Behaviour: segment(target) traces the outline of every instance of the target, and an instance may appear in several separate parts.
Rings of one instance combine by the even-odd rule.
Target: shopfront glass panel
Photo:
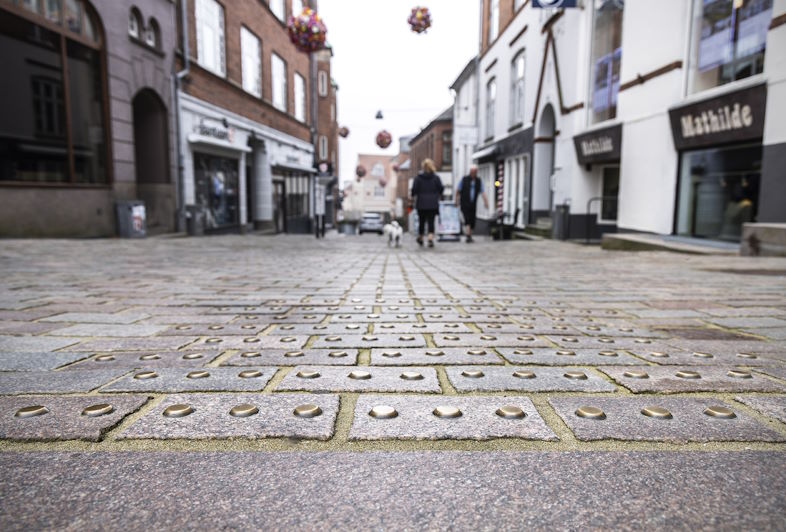
[[[74,151],[74,159],[75,181],[79,183],[97,183],[105,180],[106,170],[106,152],[104,128],[103,83],[100,74],[100,56],[98,51],[69,40],[67,47],[67,56],[69,76],[69,88],[72,123],[72,139]]]
[[[603,191],[601,203],[601,220],[606,221],[617,221],[618,200],[620,177],[620,166],[607,166],[603,168],[603,179],[602,183]]]
[[[234,159],[225,158],[199,153],[194,153],[194,168],[196,184],[197,203],[206,209],[206,229],[220,229],[239,225],[239,190],[238,161]]]
[[[677,231],[679,235],[731,241],[740,241],[743,223],[756,221],[762,154],[762,145],[749,145],[740,147],[716,148],[682,153],[677,224]]]

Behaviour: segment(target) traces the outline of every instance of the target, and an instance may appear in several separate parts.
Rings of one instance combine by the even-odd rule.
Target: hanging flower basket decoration
[[[346,138],[349,136],[350,132],[350,130],[346,127],[341,127],[338,131],[339,136],[343,137],[341,138]]]
[[[358,165],[356,168],[356,174],[359,179],[365,176],[367,172],[366,168],[362,165]]]
[[[379,180],[379,185],[384,188],[387,184],[387,180],[385,177],[381,177]]]
[[[400,167],[398,163],[394,163],[392,166],[393,171],[398,172],[400,169]]]
[[[411,14],[408,19],[408,24],[409,22],[412,31],[419,34],[425,32],[431,25],[431,15],[428,8],[419,6],[412,9]]]
[[[392,136],[387,130],[382,130],[377,134],[376,141],[377,144],[380,148],[385,149],[391,145],[392,141]]]
[[[305,8],[302,13],[296,16],[290,16],[287,23],[287,27],[290,39],[297,49],[305,53],[311,53],[325,48],[327,28],[322,20],[315,11],[309,8]]]

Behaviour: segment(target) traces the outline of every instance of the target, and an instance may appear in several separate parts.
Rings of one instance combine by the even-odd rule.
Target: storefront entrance
[[[194,153],[194,166],[197,203],[205,209],[206,215],[205,224],[206,230],[217,230],[237,228],[239,224],[239,187],[238,160],[199,153]]]
[[[681,159],[677,221],[677,235],[732,241],[740,241],[743,223],[756,221],[762,157],[762,146],[758,144],[682,152]]]

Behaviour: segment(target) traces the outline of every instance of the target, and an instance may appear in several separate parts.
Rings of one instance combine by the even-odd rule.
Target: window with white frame
[[[130,36],[136,38],[140,38],[142,26],[142,19],[140,14],[136,7],[132,7],[129,13],[129,21],[128,32]]]
[[[524,120],[524,98],[525,82],[524,78],[525,70],[525,56],[524,51],[521,51],[514,60],[511,67],[511,89],[510,94],[511,98],[510,107],[510,126],[522,124]]]
[[[283,59],[273,52],[271,59],[272,89],[272,102],[274,107],[285,112],[287,111],[287,82],[286,65]]]
[[[299,74],[295,72],[294,79],[295,116],[296,119],[302,122],[306,122],[306,101],[305,78]]]
[[[328,77],[326,72],[321,69],[318,73],[318,89],[320,97],[326,97],[328,94]]]
[[[486,89],[486,95],[485,138],[488,139],[493,138],[494,134],[495,109],[496,101],[496,80],[493,79],[488,82]]]
[[[497,38],[499,30],[499,4],[500,0],[491,0],[489,12],[489,20],[488,43],[491,44]]]
[[[145,43],[149,46],[156,49],[160,49],[160,42],[161,38],[160,33],[160,28],[158,23],[155,18],[150,17],[149,21],[148,26],[145,31]]]
[[[221,76],[226,76],[225,51],[224,15],[224,8],[215,0],[196,0],[195,8],[197,43],[197,59],[200,65],[206,69]]]
[[[292,0],[292,14],[293,16],[297,16],[301,14],[304,8],[304,4],[303,0]]]
[[[256,36],[244,27],[241,27],[241,47],[242,69],[242,85],[244,90],[258,97],[262,95],[261,49],[260,41]]]
[[[326,136],[322,135],[319,138],[319,156],[320,160],[326,160],[328,156],[328,140]]]
[[[279,20],[284,21],[286,17],[286,9],[285,0],[269,0],[269,4],[270,8],[273,13]]]
[[[616,117],[617,97],[620,84],[621,57],[622,49],[622,31],[624,3],[612,0],[594,0],[592,49],[591,106],[590,121],[594,123],[605,121]]]

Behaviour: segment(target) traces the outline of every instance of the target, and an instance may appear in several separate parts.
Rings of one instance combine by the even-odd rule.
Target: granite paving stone
[[[36,393],[72,393],[89,392],[107,383],[124,374],[128,370],[122,369],[109,370],[57,371],[32,371],[6,372],[0,373],[0,394],[10,395]]]
[[[778,366],[780,367],[775,367],[757,368],[756,371],[763,373],[782,380],[786,381],[786,366]]]
[[[314,324],[323,322],[326,318],[326,314],[289,314],[285,315],[281,314],[266,316],[265,320],[271,323],[278,324]]]
[[[61,326],[57,324],[36,322],[16,321],[0,321],[0,334],[9,335],[41,335],[60,328]]]
[[[51,370],[87,357],[88,355],[84,353],[62,352],[0,352],[0,371],[24,371]]]
[[[333,366],[297,366],[291,370],[277,386],[275,391],[349,392],[417,392],[440,393],[441,388],[438,382],[436,372],[433,368],[375,367],[348,368]]]
[[[580,336],[558,335],[546,336],[548,340],[561,347],[576,349],[584,348],[601,349],[618,349],[634,351],[644,349],[658,351],[664,351],[670,348],[671,346],[657,339],[645,338]]]
[[[56,338],[40,336],[8,336],[0,335],[0,352],[38,352],[53,351],[76,344],[80,340],[68,338]]]
[[[127,416],[142,407],[148,399],[144,396],[121,396],[109,398],[97,396],[83,397],[59,397],[45,395],[43,396],[9,397],[0,397],[0,439],[22,441],[49,441],[72,440],[100,441],[104,433],[119,423]],[[31,406],[43,406],[46,410],[46,414],[29,417],[16,417],[18,410]],[[88,415],[84,413],[87,408],[108,405],[105,413],[95,410],[102,415]]]
[[[740,402],[750,407],[764,415],[778,420],[783,423],[786,423],[786,395],[745,395],[741,396],[736,396],[735,400]]]
[[[768,354],[738,353],[727,351],[685,351],[674,348],[670,348],[665,351],[653,351],[644,349],[640,350],[635,349],[631,351],[634,355],[660,365],[682,365],[705,366],[729,365],[746,366],[777,366],[786,364],[786,361],[770,358]]]
[[[298,349],[303,347],[306,343],[309,337],[306,335],[255,335],[253,334],[245,337],[212,335],[206,338],[202,338],[189,347],[196,348],[219,348],[223,350],[234,349],[249,350],[272,349],[280,348],[283,349]]]
[[[781,358],[786,362],[786,343],[768,342],[757,340],[728,340],[730,341],[709,340],[671,339],[664,342],[671,346],[686,350],[686,351],[711,353],[717,355],[726,353],[735,355],[739,353],[766,354],[771,358]]]
[[[253,394],[189,394],[185,395],[170,395],[127,428],[119,435],[117,439],[154,439],[158,440],[187,439],[193,440],[210,439],[244,438],[248,439],[283,438],[326,440],[332,437],[339,406],[338,397],[334,395],[290,394],[265,395]],[[182,417],[166,417],[163,413],[173,405],[189,405],[194,412]],[[294,410],[300,405],[316,405],[321,412],[314,417],[307,418],[295,415]],[[230,415],[230,411],[238,405],[252,405],[259,411],[247,417],[237,417]]]
[[[370,334],[351,334],[329,335],[317,336],[312,346],[316,348],[373,348],[379,346],[392,347],[426,347],[425,337],[421,334],[380,334],[372,333]]]
[[[527,333],[517,334],[498,334],[494,333],[486,334],[450,334],[438,334],[433,336],[434,344],[439,347],[516,347],[524,348],[527,347],[548,347],[551,345],[546,341],[532,334]]]
[[[371,364],[379,366],[436,365],[463,365],[480,363],[485,364],[496,364],[500,365],[505,362],[491,348],[373,348],[371,352]]]
[[[529,367],[525,368],[505,366],[506,367],[480,366],[457,366],[445,368],[448,378],[457,391],[464,392],[524,391],[529,392],[569,391],[574,392],[580,391],[587,392],[612,392],[617,389],[612,383],[608,382],[589,370],[573,367]]]
[[[433,313],[420,313],[425,322],[456,322],[479,323],[490,323],[507,322],[511,321],[505,315],[499,314],[470,314],[458,313],[437,312]]]
[[[439,440],[448,439],[471,440],[485,440],[497,438],[517,438],[535,440],[558,441],[557,437],[541,418],[531,401],[525,397],[454,397],[375,395],[362,395],[356,403],[353,421],[349,436],[349,440]],[[438,418],[433,412],[439,407],[450,407],[458,409],[460,416],[451,418]],[[395,410],[396,416],[392,418],[372,417],[372,409],[381,406],[389,407]],[[505,418],[495,413],[502,407],[513,407],[511,411],[522,416]]]
[[[369,313],[357,313],[333,314],[330,319],[330,324],[365,323],[373,323],[418,322],[417,315],[413,312],[401,311],[403,312]]]
[[[143,323],[147,324],[164,325],[205,325],[226,324],[236,319],[235,315],[219,315],[175,314],[169,309],[168,313],[162,314],[153,313],[153,316],[144,320]],[[183,309],[177,309],[178,313]]]
[[[129,324],[105,324],[85,323],[62,328],[56,330],[49,333],[52,336],[96,337],[121,337],[123,338],[152,336],[167,330],[167,326],[151,325]]]
[[[96,353],[85,359],[64,369],[64,371],[93,369],[126,368],[124,369],[171,367],[185,367],[197,368],[208,364],[221,354],[221,351],[211,350],[188,350],[184,351],[153,351]]]
[[[512,364],[556,366],[587,365],[591,366],[612,365],[640,365],[642,361],[621,350],[605,349],[580,349],[558,348],[511,348],[501,347],[497,349],[502,356]]]
[[[105,324],[132,324],[150,317],[149,313],[143,312],[100,313],[98,312],[87,313],[69,312],[59,314],[43,318],[39,321],[48,322],[82,323]]]
[[[745,317],[711,318],[707,320],[723,327],[742,329],[757,328],[786,328],[786,320],[770,317],[761,316],[757,317]]]
[[[186,324],[174,325],[159,333],[159,336],[212,336],[216,335],[225,336],[229,335],[238,336],[249,336],[256,335],[267,328],[268,324],[255,322],[255,323],[222,324],[218,323],[210,324]]]
[[[451,334],[474,333],[477,332],[466,323],[460,322],[454,323],[434,322],[428,323],[379,323],[373,324],[373,332],[376,334]]]
[[[177,350],[195,342],[197,337],[146,337],[144,338],[107,338],[84,340],[76,344],[68,346],[65,350],[70,351],[87,351],[92,352],[125,351]]]
[[[249,350],[236,353],[221,364],[225,366],[249,366],[261,364],[279,366],[314,365],[325,365],[348,366],[357,364],[358,350],[350,348],[343,349],[339,348],[331,349],[308,349],[266,349],[257,351]]]
[[[556,322],[534,322],[525,321],[518,323],[482,323],[477,325],[483,334],[497,334],[506,333],[525,334],[548,335],[579,335],[579,330],[569,325],[563,324]]]
[[[295,324],[275,325],[269,330],[264,333],[268,335],[281,335],[285,336],[298,335],[331,335],[354,334],[364,334],[368,332],[369,328],[369,324],[365,323],[345,323],[339,324],[330,323],[326,324]]]
[[[161,368],[137,370],[130,373],[123,378],[101,389],[101,392],[187,392],[232,391],[246,392],[263,390],[278,369],[275,367],[252,366],[245,368],[202,368],[198,369],[188,368]]]
[[[786,383],[779,383],[753,372],[732,367],[701,366],[635,366],[633,367],[604,367],[598,368],[617,382],[635,393],[648,392],[670,393],[691,392],[743,392],[750,391],[771,392],[786,391]],[[641,372],[647,376],[642,379]]]
[[[733,441],[762,441],[775,442],[786,441],[786,437],[764,426],[738,409],[716,399],[703,399],[668,397],[563,397],[549,398],[549,402],[576,437],[581,441],[604,440],[687,442]],[[602,419],[581,417],[576,412],[583,407],[593,407],[601,410],[606,417]],[[707,408],[720,407],[732,410],[733,418],[715,417],[705,413]],[[650,417],[641,412],[650,407],[664,408],[671,417],[667,418]]]

